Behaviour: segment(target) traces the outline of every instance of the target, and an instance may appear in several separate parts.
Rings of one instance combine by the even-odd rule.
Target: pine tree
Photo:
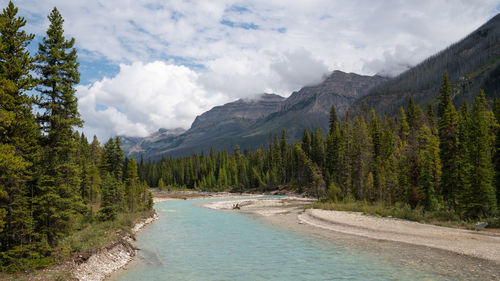
[[[0,145],[1,149],[0,166],[2,170],[0,178],[0,224],[4,230],[0,232],[0,253],[15,246],[29,243],[29,239],[32,235],[32,228],[29,202],[33,185],[32,178],[35,171],[34,163],[38,161],[39,151],[38,139],[40,135],[32,112],[33,98],[27,94],[35,85],[36,81],[31,75],[34,59],[30,56],[27,47],[35,36],[22,30],[26,24],[26,19],[17,16],[18,10],[11,1],[0,16]]]
[[[373,151],[371,139],[367,125],[363,117],[355,116],[352,132],[352,147],[350,153],[352,160],[352,192],[357,198],[362,200],[368,198],[364,188],[364,183],[372,166],[372,161],[373,157],[372,152]]]
[[[465,213],[469,207],[471,196],[471,174],[472,170],[471,153],[471,130],[473,126],[467,103],[464,103],[462,107],[460,108],[458,116],[458,153],[459,153],[457,165],[457,171],[458,177],[457,184],[458,206],[461,213]]]
[[[336,113],[335,106],[336,105],[332,104],[330,112],[329,123],[329,132],[333,132],[334,131],[336,126],[338,122],[338,118]]]
[[[370,133],[372,142],[373,152],[373,157],[371,170],[373,179],[373,189],[372,200],[374,200],[380,196],[381,192],[381,178],[382,158],[381,151],[382,147],[381,140],[381,134],[377,116],[376,115],[373,109],[370,112]]]
[[[99,168],[101,173],[101,177],[106,177],[107,172],[113,175],[114,175],[115,167],[115,161],[117,157],[115,157],[115,143],[112,138],[108,138],[110,139],[105,143],[101,154],[100,153]]]
[[[158,182],[158,188],[159,190],[163,190],[165,189],[165,185],[163,180],[161,177]]]
[[[440,92],[441,94],[438,109],[438,131],[440,142],[440,155],[442,166],[442,177],[441,181],[443,196],[445,201],[451,208],[456,209],[457,199],[457,193],[456,188],[458,185],[458,177],[457,164],[459,161],[458,147],[457,116],[454,105],[452,104],[451,97],[451,87],[449,83],[447,74],[445,72]]]
[[[97,139],[96,135],[94,135],[92,143],[90,145],[90,159],[92,164],[97,165],[98,165],[101,157],[101,146],[98,139]]]
[[[125,177],[125,201],[127,205],[128,210],[132,212],[137,211],[137,188],[139,181],[137,170],[137,166],[134,157],[131,157],[127,166]]]
[[[407,141],[410,131],[409,125],[407,121],[407,116],[405,113],[404,109],[401,107],[399,109],[398,116],[399,126],[398,130],[398,134],[399,138],[403,141]]]
[[[485,93],[481,90],[474,103],[472,110],[472,122],[474,125],[471,129],[471,160],[472,164],[471,179],[471,197],[467,212],[469,216],[476,217],[487,217],[496,214],[496,197],[495,190],[493,185],[494,169],[491,159],[492,145],[494,138],[491,129],[494,122],[493,114],[487,110],[487,102],[485,97]]]
[[[301,145],[302,149],[304,152],[308,157],[310,156],[311,148],[311,137],[306,127],[303,132],[302,139],[302,143]]]
[[[319,129],[315,129],[314,133],[312,134],[311,147],[310,157],[313,162],[315,162],[321,169],[324,165],[325,150],[324,147],[324,139],[323,132]]]
[[[117,181],[123,181],[124,166],[124,159],[125,159],[123,150],[122,150],[119,137],[116,137],[115,140],[114,149],[113,168],[113,173]]]
[[[114,199],[116,198],[116,187],[117,183],[115,178],[108,173],[102,185],[102,193],[101,208],[99,211],[99,219],[103,221],[108,221],[116,219],[117,213],[117,209],[114,203]]]
[[[37,212],[40,232],[46,236],[50,244],[54,245],[58,238],[68,233],[74,214],[81,211],[82,207],[76,188],[80,185],[78,166],[75,158],[77,151],[77,147],[74,133],[74,127],[83,125],[78,112],[74,86],[79,83],[79,76],[76,50],[74,47],[75,39],[66,40],[63,35],[63,18],[55,7],[48,17],[50,23],[47,34],[39,45],[37,65],[37,70],[40,76],[38,90],[41,95],[39,105],[42,114],[37,118],[46,136],[44,140],[44,166],[38,192]]]
[[[419,125],[418,114],[417,108],[413,101],[413,99],[411,95],[409,99],[406,115],[407,113],[407,120],[409,127],[411,133],[414,133],[417,129]]]
[[[419,136],[419,143],[424,147],[419,153],[419,160],[420,172],[419,176],[420,190],[420,198],[422,198],[425,209],[431,211],[436,209],[438,205],[438,199],[437,192],[439,188],[441,176],[441,165],[439,155],[439,140],[431,131],[427,126],[424,125]]]
[[[495,152],[495,153],[493,157],[493,161],[495,170],[495,186],[496,190],[497,206],[498,208],[500,205],[500,128],[496,128]],[[494,101],[493,108],[493,112],[495,116],[497,123],[500,123],[500,98],[496,98]]]

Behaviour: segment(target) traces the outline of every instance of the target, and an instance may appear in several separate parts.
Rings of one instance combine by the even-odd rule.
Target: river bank
[[[145,227],[159,218],[156,212],[152,212],[151,216],[139,220],[131,229],[131,233],[124,236],[119,239],[111,245],[101,248],[91,255],[87,257],[78,256],[72,263],[72,274],[78,281],[99,281],[104,280],[116,271],[122,269],[133,259],[136,254],[137,249],[132,244],[135,238],[135,235]]]
[[[402,264],[437,271],[446,276],[450,276],[462,280],[498,280],[500,276],[500,235],[485,232],[450,228],[423,224],[397,219],[368,216],[358,213],[307,209],[304,213],[303,208],[308,200],[280,199],[248,199],[203,204],[207,208],[242,212],[257,215],[266,222],[279,227],[312,235],[339,243],[347,244],[352,247],[375,253],[382,258],[399,260]],[[240,209],[233,209],[236,205]]]

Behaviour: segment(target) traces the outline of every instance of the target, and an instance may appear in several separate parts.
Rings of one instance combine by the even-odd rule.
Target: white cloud
[[[323,75],[328,72],[328,66],[322,61],[312,57],[311,53],[302,47],[292,52],[287,52],[273,62],[270,67],[274,71],[281,77],[281,81],[293,89],[321,82]]]
[[[45,1],[25,0],[16,3],[28,21],[28,30],[42,36],[48,24],[46,16],[56,5],[65,19],[65,33],[76,38],[82,65],[104,60],[116,65],[123,64],[118,75],[112,78],[103,78],[91,85],[80,86],[82,113],[87,125],[105,132],[142,135],[159,127],[188,127],[194,116],[213,105],[264,92],[274,92],[285,96],[304,85],[317,82],[326,69],[369,74],[381,73],[394,75],[462,38],[498,12],[499,0],[482,0],[472,1],[460,0],[382,1],[360,0],[347,1],[323,0],[300,1],[278,0],[216,0],[212,1],[154,0],[96,0],[78,1],[56,0]],[[108,105],[108,110],[97,111],[91,106],[92,95],[95,104]],[[174,94],[168,89],[175,89],[179,94]],[[0,4],[6,6],[6,1],[0,0]],[[101,121],[105,115],[110,121]]]
[[[145,136],[161,127],[166,128],[189,127],[195,116],[228,99],[220,94],[208,94],[197,82],[198,74],[186,67],[169,64],[161,61],[156,61],[151,63],[145,64],[138,62],[128,65],[122,64],[118,75],[112,78],[105,78],[90,85],[77,87],[77,96],[79,100],[79,109],[85,122],[85,132],[90,135],[96,134],[99,138],[104,139],[113,135]]]

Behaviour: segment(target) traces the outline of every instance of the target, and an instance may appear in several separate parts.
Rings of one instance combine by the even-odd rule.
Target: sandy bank
[[[286,197],[282,198],[263,198],[245,199],[225,201],[217,201],[204,204],[203,207],[219,210],[233,210],[236,206],[240,211],[258,214],[264,216],[270,216],[288,213],[298,209],[299,208],[314,201],[313,199],[294,197]]]
[[[75,263],[72,271],[75,278],[82,281],[97,281],[104,280],[114,272],[126,266],[133,258],[136,254],[136,249],[130,244],[133,240],[132,235],[127,235],[114,244],[105,248],[99,250],[88,258],[87,260],[81,263]],[[158,219],[158,215],[154,212],[151,216],[136,223],[132,229],[132,233],[135,234],[149,224]]]
[[[315,209],[309,209],[305,212],[298,215],[299,222],[306,223],[313,226],[344,233],[354,235],[375,239],[399,242],[445,250],[456,253],[493,261],[500,264],[500,236],[498,235],[476,231],[443,227],[390,218],[384,218],[364,215],[360,213],[321,210]]]

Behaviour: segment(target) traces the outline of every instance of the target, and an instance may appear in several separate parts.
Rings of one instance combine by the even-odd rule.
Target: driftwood
[[[237,204],[233,204],[233,208],[231,209],[236,210],[234,209],[239,210],[240,210],[240,208],[239,203],[235,203]]]

